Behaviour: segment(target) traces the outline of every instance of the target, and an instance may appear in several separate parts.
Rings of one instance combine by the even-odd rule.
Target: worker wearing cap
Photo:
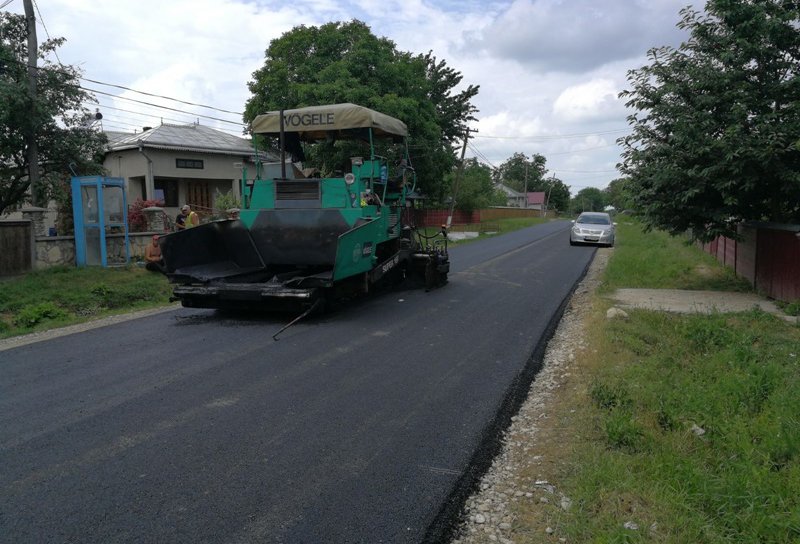
[[[159,235],[153,235],[151,243],[146,246],[144,258],[145,258],[145,266],[148,270],[156,272],[164,272],[164,266],[163,259],[159,242]]]
[[[177,230],[184,230],[186,227],[186,220],[189,214],[190,209],[190,205],[184,205],[181,209],[179,213],[176,218],[175,225]]]

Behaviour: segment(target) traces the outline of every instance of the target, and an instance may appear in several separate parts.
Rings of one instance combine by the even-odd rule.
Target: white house
[[[125,178],[129,204],[139,198],[146,200],[158,199],[163,201],[168,213],[176,213],[180,206],[187,203],[200,211],[213,209],[215,194],[233,192],[239,199],[243,167],[248,180],[253,180],[256,175],[256,153],[250,140],[197,124],[181,125],[163,124],[135,134],[108,133],[109,141],[104,163],[109,176]],[[259,157],[263,163],[274,163],[279,157],[259,151]]]

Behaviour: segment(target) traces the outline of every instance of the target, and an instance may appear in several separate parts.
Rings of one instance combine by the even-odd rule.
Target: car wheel
[[[576,245],[576,241],[575,243],[571,238],[569,242],[570,246],[574,246]]]

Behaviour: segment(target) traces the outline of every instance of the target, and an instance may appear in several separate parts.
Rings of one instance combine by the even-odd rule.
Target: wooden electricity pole
[[[528,206],[528,168],[529,166],[526,158],[525,170],[524,187],[524,194],[525,198],[524,203],[524,207],[527,208]]]
[[[30,105],[30,125],[26,134],[27,156],[29,167],[29,178],[31,194],[31,203],[34,208],[37,204],[36,189],[39,184],[38,151],[36,128],[37,122],[37,68],[38,46],[36,31],[36,22],[32,0],[23,0],[27,26],[28,72],[28,86]]]
[[[453,186],[450,208],[446,223],[446,227],[449,229],[451,225],[454,208],[459,187],[464,168],[464,159],[470,131],[469,126],[466,129],[462,147],[460,163]]]

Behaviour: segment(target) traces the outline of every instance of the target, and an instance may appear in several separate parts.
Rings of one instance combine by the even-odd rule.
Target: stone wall
[[[64,265],[75,266],[75,244],[73,236],[65,236],[43,237],[35,237],[35,250],[36,254],[35,265],[35,269],[43,269],[51,267]]]
[[[36,254],[35,265],[36,269],[43,269],[59,265],[75,266],[75,243],[74,236],[40,236],[35,238],[35,246]],[[109,265],[125,263],[124,234],[106,234],[106,242],[107,260]],[[146,245],[150,243],[154,231],[144,233],[130,233],[129,238],[131,262],[143,259]]]

